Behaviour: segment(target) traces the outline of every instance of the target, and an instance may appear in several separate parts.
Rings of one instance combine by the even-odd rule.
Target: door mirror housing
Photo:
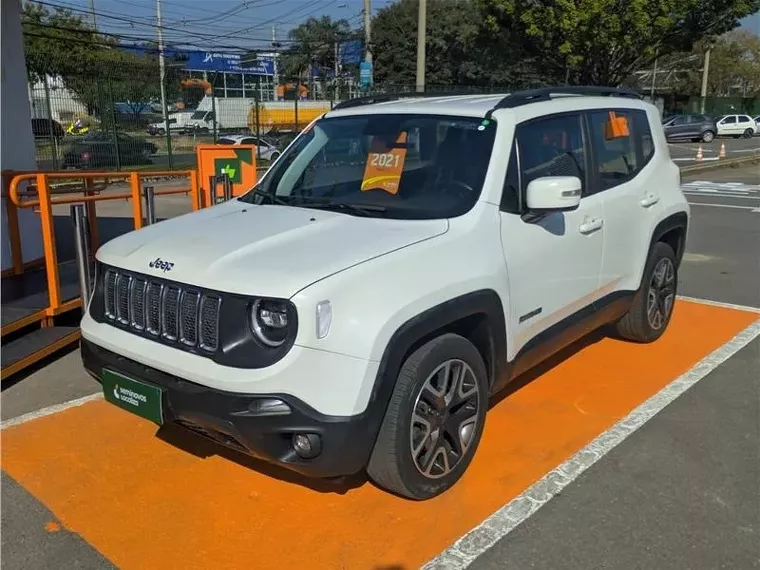
[[[539,216],[552,212],[561,212],[572,211],[578,208],[581,200],[582,186],[581,180],[577,177],[571,176],[548,176],[537,178],[529,183],[526,190],[527,215],[534,217]]]

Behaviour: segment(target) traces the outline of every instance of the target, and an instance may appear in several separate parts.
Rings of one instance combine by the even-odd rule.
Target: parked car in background
[[[753,117],[753,119],[755,122],[756,126],[754,134],[756,136],[760,136],[760,115]]]
[[[189,130],[188,124],[189,120],[193,113],[192,111],[187,112],[182,112],[172,113],[168,115],[169,128],[171,133],[183,134]],[[154,123],[149,124],[146,128],[147,133],[153,136],[166,134],[166,124],[162,120]]]
[[[158,148],[154,143],[122,133],[113,134],[106,132],[95,132],[82,137],[75,142],[64,155],[64,168],[79,168],[84,169],[133,165],[150,163],[150,156],[156,153]]]
[[[49,138],[53,137],[59,139],[64,137],[64,130],[60,123],[57,121],[46,118],[33,118],[31,121],[33,134],[35,139],[42,138]]]
[[[748,115],[740,114],[734,114],[721,117],[717,120],[718,136],[728,136],[750,138],[759,130],[756,121]]]
[[[700,142],[711,143],[719,131],[714,118],[703,115],[677,115],[664,118],[662,126],[668,141],[683,140],[689,140],[693,142]]]
[[[274,161],[280,156],[280,150],[273,144],[263,139],[247,135],[228,135],[218,139],[217,144],[226,145],[254,145],[260,148],[260,155],[256,155],[263,160]]]

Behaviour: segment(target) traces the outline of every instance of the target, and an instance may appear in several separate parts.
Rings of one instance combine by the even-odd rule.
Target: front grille
[[[221,300],[219,296],[203,293],[191,287],[161,281],[119,270],[109,268],[104,275],[104,306],[106,319],[139,334],[150,337],[160,337],[165,341],[173,342],[210,352],[217,351],[219,344],[219,319]]]

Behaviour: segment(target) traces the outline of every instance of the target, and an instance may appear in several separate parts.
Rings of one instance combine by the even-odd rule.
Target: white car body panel
[[[645,110],[650,120],[656,152],[650,163],[629,182],[582,199],[578,210],[551,214],[537,224],[499,210],[516,123],[567,111],[610,108],[610,97],[567,97],[494,111],[497,128],[490,164],[479,199],[470,211],[456,218],[435,220],[399,220],[277,205],[252,205],[235,200],[144,228],[107,242],[97,253],[97,260],[119,268],[221,292],[290,299],[299,312],[295,344],[281,360],[263,369],[241,369],[222,366],[208,358],[155,342],[85,316],[82,322],[82,337],[113,352],[168,373],[215,389],[248,394],[291,394],[325,415],[352,416],[367,410],[385,348],[398,328],[427,310],[463,295],[482,290],[494,291],[501,301],[506,330],[506,354],[509,362],[536,336],[607,294],[638,289],[653,230],[669,214],[689,211],[679,183],[678,167],[669,158],[657,108],[640,100],[615,98],[614,108]],[[477,96],[397,101],[328,112],[327,116],[390,113],[428,113],[483,117],[503,96]],[[329,300],[332,311],[331,327],[324,339],[317,336],[316,305]],[[148,267],[157,257],[173,264],[169,271]],[[600,230],[581,234],[580,226],[601,219]],[[641,206],[652,195],[658,199],[649,206]]]

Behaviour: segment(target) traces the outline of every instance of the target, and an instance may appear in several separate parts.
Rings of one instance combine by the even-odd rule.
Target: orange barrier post
[[[60,305],[60,288],[53,216],[48,183],[48,174],[40,173],[36,175],[37,183],[37,189],[39,197],[39,208],[43,242],[49,299],[49,305],[46,315],[51,316],[55,315]]]
[[[130,182],[132,203],[134,226],[136,230],[143,227],[142,210],[141,196],[140,175],[137,171],[130,173]]]
[[[90,236],[90,251],[93,256],[99,245],[99,231],[97,221],[96,201],[85,202],[88,227]],[[85,197],[94,196],[92,180],[90,179],[85,179]]]
[[[201,195],[200,190],[197,172],[194,172],[190,175],[191,197],[192,208],[195,212],[203,207],[203,199]]]

